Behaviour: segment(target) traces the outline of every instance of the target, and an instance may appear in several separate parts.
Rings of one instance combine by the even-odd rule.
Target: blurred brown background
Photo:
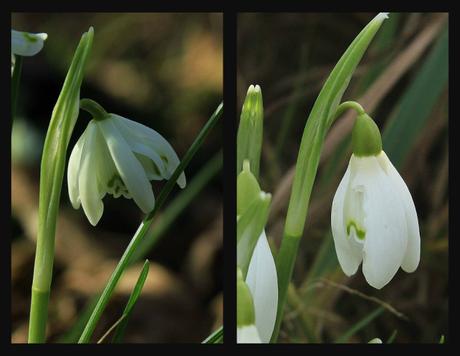
[[[172,144],[179,157],[183,157],[202,127],[222,100],[222,15],[218,13],[75,13],[32,14],[18,13],[12,15],[12,29],[31,32],[46,32],[48,36],[43,49],[38,55],[24,59],[19,95],[17,116],[14,120],[12,146],[12,307],[12,342],[26,342],[37,220],[40,153],[51,113],[58,96],[74,51],[83,33],[92,25],[95,31],[94,42],[80,96],[94,99],[109,111],[142,123],[158,131]],[[140,272],[143,258],[150,258],[150,270],[148,278],[127,328],[125,342],[200,342],[222,323],[223,302],[222,289],[223,272],[222,243],[221,124],[217,125],[186,169],[187,187],[184,191],[175,188],[148,233],[157,237],[159,242],[126,271],[94,334],[93,341],[97,341],[120,316]],[[48,342],[75,342],[81,332],[88,303],[102,290],[120,257],[144,216],[131,199],[104,197],[104,215],[95,229],[90,225],[81,209],[75,211],[69,203],[66,177],[63,184],[57,230],[55,268],[49,309]],[[81,111],[69,147],[69,153],[91,117]],[[157,195],[164,182],[152,182]]]
[[[280,342],[367,342],[376,337],[398,343],[438,343],[442,334],[448,339],[448,127],[448,17],[446,13],[390,13],[360,63],[342,100],[357,100],[377,123],[382,133],[384,149],[408,185],[416,206],[420,225],[422,246],[420,265],[414,273],[408,274],[400,270],[389,284],[381,290],[372,289],[365,281],[361,269],[351,279],[345,276],[338,264],[330,230],[330,210],[333,197],[351,155],[349,134],[355,115],[350,113],[337,120],[328,134],[323,149],[321,161],[313,190],[305,229],[296,263],[285,316],[280,335]],[[356,36],[376,14],[372,13],[247,13],[238,15],[238,50],[237,57],[238,113],[241,108],[248,86],[255,83],[261,85],[264,102],[264,135],[260,175],[262,189],[273,194],[267,234],[276,255],[283,230],[295,164],[305,121],[325,80],[343,53]]]

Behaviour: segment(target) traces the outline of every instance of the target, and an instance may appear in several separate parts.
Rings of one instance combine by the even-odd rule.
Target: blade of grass
[[[424,62],[420,70],[407,90],[399,105],[395,114],[392,119],[388,123],[382,136],[383,146],[388,156],[396,167],[401,166],[411,146],[426,122],[437,101],[447,84],[448,78],[448,32],[446,27],[440,37]]]
[[[209,344],[222,343],[223,341],[223,326],[220,327],[206,338],[202,343],[205,344]]]
[[[220,151],[212,158],[205,165],[193,178],[187,185],[187,189],[183,190],[179,194],[167,207],[158,222],[154,224],[150,230],[150,232],[140,243],[138,247],[134,252],[131,259],[132,263],[136,262],[144,258],[155,245],[176,219],[202,190],[217,173],[221,170],[223,162],[222,159],[222,151]]]
[[[397,334],[397,330],[395,329],[392,333],[388,339],[386,343],[389,344],[393,343],[395,339]]]
[[[122,342],[127,325],[129,319],[132,311],[140,295],[148,274],[149,270],[149,260],[145,260],[143,267],[125,308],[122,315],[122,321],[118,325],[113,336],[112,343],[120,343]]]
[[[366,326],[373,320],[377,317],[384,311],[384,307],[379,307],[359,321],[355,324],[336,340],[335,343],[346,343],[349,339],[351,337],[355,334],[360,330]]]
[[[171,191],[175,185],[178,177],[187,166],[197,151],[202,145],[206,137],[222,115],[223,111],[223,102],[217,108],[200,132],[180,163],[160,193],[153,210],[141,223],[122,256],[104,289],[80,338],[78,343],[88,343],[95,328],[121,276],[128,265],[131,257],[137,247],[144,237],[150,226],[155,215],[162,206]]]

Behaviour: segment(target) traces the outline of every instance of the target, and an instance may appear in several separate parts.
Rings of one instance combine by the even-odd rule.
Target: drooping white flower
[[[44,42],[47,38],[47,33],[39,33],[35,34],[26,32],[11,30],[11,73],[13,73],[15,63],[16,59],[15,55],[26,56],[33,56],[37,54],[43,48]]]
[[[251,292],[253,298],[255,310],[255,322],[262,343],[269,343],[272,335],[276,319],[278,300],[278,292],[277,273],[274,259],[269,246],[265,231],[263,231],[258,240],[250,262],[246,278],[246,282]]]
[[[103,204],[102,199],[107,192],[116,198],[122,195],[127,198],[132,198],[144,213],[148,213],[154,208],[155,200],[150,180],[156,180],[169,179],[179,164],[179,159],[171,145],[158,133],[152,129],[126,118],[113,114],[108,114],[104,119],[92,119],[74,147],[70,156],[67,176],[69,195],[73,208],[78,209],[81,204],[86,215],[91,224],[95,226],[103,214]],[[176,181],[182,189],[186,184],[185,176],[183,172]]]
[[[37,34],[12,30],[11,31],[11,50],[12,54],[23,56],[32,56],[38,53],[43,48],[44,42],[47,38],[48,35],[45,33],[37,33]]]
[[[412,272],[417,268],[420,258],[420,236],[417,215],[411,195],[405,183],[383,150],[379,154],[360,156],[352,155],[346,172],[340,183],[333,200],[331,216],[332,233],[339,262],[345,274],[349,276],[355,274],[362,260],[364,275],[368,283],[379,290],[390,281],[400,267],[407,272]]]

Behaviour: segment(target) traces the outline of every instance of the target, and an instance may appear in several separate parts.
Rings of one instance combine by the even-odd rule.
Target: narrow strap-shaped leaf
[[[146,279],[149,271],[149,260],[145,260],[143,267],[125,308],[122,315],[123,319],[118,325],[115,331],[112,341],[114,343],[118,343],[122,342],[125,330],[126,330],[127,324],[132,311],[140,295]]]
[[[223,326],[220,327],[206,338],[202,343],[205,344],[209,344],[222,343],[223,341]]]

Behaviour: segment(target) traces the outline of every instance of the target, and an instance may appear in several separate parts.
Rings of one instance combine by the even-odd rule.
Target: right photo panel
[[[448,13],[239,13],[237,17],[237,90],[237,204],[237,343],[443,343],[448,337],[448,241],[449,206],[448,191],[448,20]]]

